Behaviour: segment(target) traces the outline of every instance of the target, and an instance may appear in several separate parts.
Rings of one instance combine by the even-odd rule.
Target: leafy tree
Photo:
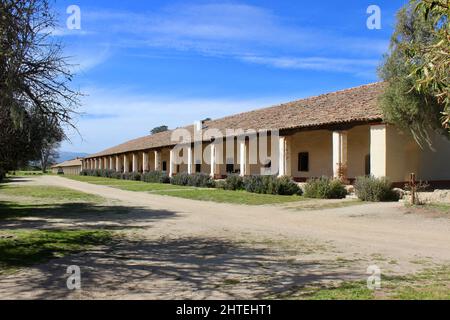
[[[381,98],[381,104],[385,118],[389,122],[393,123],[405,131],[410,131],[420,146],[427,144],[431,147],[431,133],[435,131],[445,132],[440,121],[442,106],[437,97],[428,91],[417,91],[414,87],[418,78],[410,74],[415,66],[410,58],[412,50],[418,46],[425,46],[432,45],[436,40],[435,30],[431,24],[421,15],[416,12],[413,4],[409,4],[400,10],[397,15],[397,25],[391,40],[389,53],[385,57],[379,71],[381,78],[387,83],[385,91]],[[422,59],[417,56],[417,60]]]
[[[57,159],[59,156],[58,150],[60,146],[60,142],[55,140],[53,141],[45,141],[41,150],[41,157],[40,162],[41,168],[43,173],[46,173],[49,165],[55,163]]]
[[[79,93],[69,87],[72,77],[69,66],[63,54],[62,46],[51,37],[51,32],[56,26],[56,20],[50,8],[48,0],[0,0],[0,7],[0,167],[10,170],[30,160],[41,159],[40,152],[48,136],[48,130],[61,131],[64,124],[72,126],[72,117],[79,102]]]
[[[421,1],[411,1],[416,6],[416,10],[433,28],[434,41],[431,43],[418,43],[412,48],[408,62],[415,67],[410,75],[416,78],[415,89],[419,92],[432,95],[437,98],[439,103],[443,105],[443,126],[450,129],[450,23],[449,19],[450,11],[450,1],[446,0],[423,0]]]
[[[39,159],[41,168],[44,173],[47,171],[48,165],[54,162],[58,156],[58,150],[60,146],[60,142],[65,139],[65,134],[61,127],[57,125],[57,120],[49,118],[37,113],[33,122],[33,126],[32,130],[35,135],[31,138],[32,142],[34,159]]]
[[[151,132],[152,135],[159,133],[168,131],[169,130],[168,126],[164,125],[160,126],[159,126],[152,129]]]

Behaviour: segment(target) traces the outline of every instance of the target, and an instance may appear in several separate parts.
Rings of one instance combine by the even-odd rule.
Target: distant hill
[[[65,161],[74,159],[78,157],[78,158],[85,157],[89,154],[85,153],[81,153],[71,152],[59,151],[59,157],[57,160],[58,163],[60,163]]]

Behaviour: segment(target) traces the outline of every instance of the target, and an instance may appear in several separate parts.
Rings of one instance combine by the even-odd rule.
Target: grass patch
[[[17,177],[34,176],[41,176],[45,174],[41,171],[16,171],[14,172],[10,172],[9,171],[8,176]],[[49,173],[44,173],[47,174]]]
[[[224,285],[233,286],[231,285],[236,285],[240,284],[240,280],[236,279],[225,279],[223,282]]]
[[[156,183],[148,183],[139,181],[123,180],[109,178],[86,176],[72,176],[68,177],[65,177],[74,180],[99,185],[108,186],[123,190],[129,191],[152,192],[157,191],[168,190],[193,189],[193,187],[176,186],[176,185]]]
[[[234,191],[218,189],[212,189],[189,187],[166,184],[148,183],[138,181],[120,180],[99,177],[83,176],[66,177],[78,181],[113,187],[123,190],[132,191],[149,192],[160,195],[203,201],[210,201],[222,203],[227,203],[251,205],[257,205],[278,204],[299,201],[305,199],[299,196],[287,196],[260,194],[256,194],[243,191]]]
[[[88,203],[42,203],[38,204],[30,202],[29,203],[5,201],[0,201],[0,220],[4,219],[8,219],[36,217],[43,219],[49,218],[64,219],[81,219],[86,216],[98,215],[99,216],[107,214],[122,215],[129,214],[132,208],[121,206],[111,206]]]
[[[184,190],[162,191],[155,192],[155,194],[177,197],[187,199],[205,201],[211,201],[221,203],[227,203],[249,205],[258,205],[279,204],[300,201],[304,199],[304,198],[297,196],[285,196],[249,193],[245,191],[232,191],[216,189],[191,189],[189,190]]]
[[[64,201],[77,202],[99,202],[102,198],[98,196],[73,190],[72,189],[56,187],[46,186],[29,186],[11,185],[5,184],[7,185],[0,185],[0,195],[4,195],[12,197],[29,197],[44,200]]]
[[[426,208],[438,211],[443,213],[450,214],[450,204],[444,203],[432,203],[430,204],[426,204],[425,207]]]
[[[95,246],[108,243],[112,239],[112,235],[109,231],[97,230],[19,230],[15,231],[0,232],[0,274],[11,272],[19,268],[41,263],[73,253],[87,250]]]
[[[308,286],[286,294],[277,297],[275,298],[294,299],[323,300],[377,300],[381,299],[392,300],[450,300],[450,266],[444,266],[439,268],[428,269],[416,274],[402,277],[397,276],[393,277],[383,276],[380,290],[368,290],[366,281],[350,281],[328,286]]]
[[[374,291],[368,289],[366,282],[345,282],[337,286],[319,290],[310,289],[310,292],[306,291],[306,299],[315,300],[370,300],[374,298]]]

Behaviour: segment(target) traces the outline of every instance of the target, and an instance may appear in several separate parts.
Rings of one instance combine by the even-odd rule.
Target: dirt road
[[[117,245],[52,261],[0,279],[0,298],[90,298],[137,299],[148,298],[163,299],[258,298],[292,290],[305,284],[352,279],[365,279],[367,266],[375,264],[386,274],[404,274],[414,272],[421,268],[450,262],[450,221],[447,217],[431,218],[412,213],[400,203],[365,204],[356,206],[324,210],[300,211],[292,208],[303,204],[267,206],[244,206],[195,201],[122,190],[51,176],[30,179],[27,183],[65,187],[101,196],[109,200],[108,206],[130,208],[127,215],[96,215],[87,213],[83,218],[41,220],[37,227],[84,227],[113,226],[126,232],[127,238]],[[65,268],[69,265],[80,265],[83,276],[83,290],[71,293],[65,286]],[[0,228],[21,228],[21,221],[1,221]]]

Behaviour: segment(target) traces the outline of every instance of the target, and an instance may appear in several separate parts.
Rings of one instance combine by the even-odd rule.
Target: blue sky
[[[235,113],[377,81],[376,69],[384,52],[386,52],[395,21],[395,13],[406,1],[393,0],[373,1],[356,0],[298,1],[156,1],[141,0],[127,1],[56,1],[55,7],[62,25],[53,33],[65,46],[66,55],[70,57],[76,76],[73,85],[84,93],[77,122],[80,135],[69,130],[71,141],[63,143],[62,150],[93,153],[134,138],[145,135],[155,126],[165,124],[172,128],[188,124],[207,117],[216,118]],[[64,24],[68,16],[65,9],[70,5],[78,5],[81,10],[81,30],[68,30]],[[381,8],[382,27],[379,31],[366,28],[367,7],[374,4]]]

